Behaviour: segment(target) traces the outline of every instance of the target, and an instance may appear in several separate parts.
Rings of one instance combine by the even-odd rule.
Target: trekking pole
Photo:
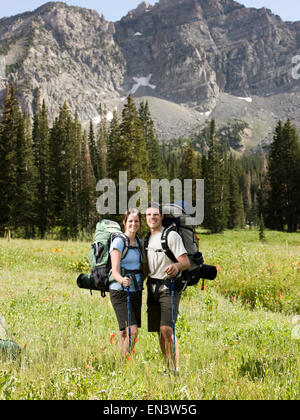
[[[127,298],[128,316],[128,324],[129,342],[129,353],[131,350],[131,322],[130,305],[130,287],[127,287]]]
[[[174,375],[176,376],[177,371],[176,364],[176,344],[175,325],[175,312],[174,293],[174,279],[172,279],[171,282],[171,290],[172,308],[172,321],[173,335],[173,339],[174,343],[173,344],[174,362]]]

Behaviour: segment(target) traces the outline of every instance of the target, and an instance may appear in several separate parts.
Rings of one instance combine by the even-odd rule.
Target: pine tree
[[[0,200],[0,227],[11,229],[15,224],[14,214],[16,209],[16,203],[18,191],[17,178],[17,167],[16,150],[17,140],[21,119],[21,115],[13,86],[7,84],[5,100],[4,101],[3,118],[0,125]]]
[[[255,187],[253,183],[253,170],[246,172],[246,169],[242,166],[241,158],[237,163],[237,173],[239,188],[241,195],[242,205],[242,209],[244,214],[243,218],[245,222],[249,224],[253,223],[256,218],[256,212],[257,214],[256,206]]]
[[[120,125],[117,114],[114,110],[113,115],[113,119],[111,120],[107,146],[107,165],[108,177],[116,182],[117,182],[119,175],[119,155],[121,152],[121,136]]]
[[[175,151],[171,151],[168,158],[167,163],[168,179],[171,180],[175,179],[179,177],[179,171],[180,171],[178,159],[177,154]]]
[[[196,179],[198,179],[198,169],[197,162],[198,164],[196,153],[194,150],[193,144],[191,142],[187,144],[184,150],[180,167],[179,169],[181,182],[184,182],[184,180],[191,179],[192,181],[192,202],[188,204],[192,206],[196,203]]]
[[[218,233],[223,231],[225,227],[224,222],[224,214],[222,214],[222,207],[221,203],[222,195],[222,178],[220,158],[218,151],[218,140],[216,134],[216,127],[215,120],[212,120],[210,125],[209,144],[209,148],[206,168],[205,189],[205,214],[204,225],[213,233]]]
[[[60,226],[61,236],[67,238],[70,232],[72,236],[76,236],[77,230],[77,223],[74,217],[76,210],[76,198],[74,182],[76,182],[75,160],[81,154],[77,147],[76,136],[76,130],[74,122],[71,116],[66,102],[60,109],[59,117],[55,121],[51,130],[50,152],[50,156],[49,205],[49,210],[51,213],[52,225]]]
[[[79,198],[80,225],[82,230],[87,229],[88,232],[91,232],[94,228],[96,220],[96,181],[93,172],[90,157],[88,141],[88,135],[85,130],[82,138],[81,155],[81,185]]]
[[[201,158],[201,175],[204,180],[207,179],[207,158],[205,154],[203,154]]]
[[[197,175],[199,179],[202,177],[202,156],[198,151],[197,156]]]
[[[286,175],[286,187],[285,194],[286,200],[285,215],[285,219],[287,226],[289,232],[295,232],[297,231],[299,216],[298,209],[299,211],[299,201],[300,197],[299,190],[300,190],[299,183],[299,166],[300,144],[299,138],[297,134],[296,127],[292,125],[290,120],[288,119],[283,129],[283,136],[285,140],[285,158],[283,162],[284,165],[283,170]]]
[[[107,151],[108,137],[107,116],[107,112],[106,108],[100,105],[99,111],[100,119],[99,127],[98,129],[97,154],[99,161],[99,180],[102,179],[107,178],[107,172],[108,174],[107,165]]]
[[[44,237],[47,231],[49,223],[48,216],[48,203],[49,181],[49,161],[50,157],[49,142],[49,136],[48,113],[45,100],[40,108],[39,95],[38,93],[34,112],[32,138],[35,162],[37,169],[38,177],[37,186],[36,209],[37,216],[36,223],[42,238]]]
[[[139,114],[142,123],[144,140],[145,140],[148,154],[149,158],[149,177],[156,179],[163,179],[166,175],[166,170],[164,162],[161,155],[160,150],[159,144],[155,132],[154,123],[151,117],[148,100],[144,103],[140,103]]]
[[[35,96],[33,106],[33,122],[32,135],[33,147],[36,165],[39,166],[40,140],[41,135],[40,134],[40,123],[41,109],[40,96],[40,92],[38,88],[35,93]]]
[[[89,132],[88,141],[89,145],[89,149],[92,166],[94,175],[96,180],[100,180],[101,178],[100,154],[99,156],[98,151],[95,138],[93,122],[91,121],[90,120]]]
[[[271,187],[268,202],[268,216],[267,218],[269,227],[274,229],[283,230],[285,222],[284,218],[285,196],[285,190],[284,179],[282,179],[283,172],[282,167],[282,160],[285,153],[284,149],[283,128],[282,122],[280,120],[275,130],[275,134],[270,149],[268,171],[268,176]]]
[[[108,174],[108,141],[109,133],[107,119],[107,111],[105,106],[100,105],[99,109],[99,113],[100,121],[98,125],[97,133],[95,134],[92,119],[90,123],[88,141],[89,145],[89,149],[90,157],[95,178],[98,181],[102,179],[107,178]]]
[[[32,142],[31,123],[28,115],[23,114],[19,124],[16,146],[17,171],[16,176],[18,188],[18,193],[16,198],[15,219],[15,227],[24,230],[25,238],[34,237],[34,228],[37,217],[36,212],[37,186],[38,175],[36,167],[34,163],[34,156]]]
[[[80,216],[80,208],[79,203],[81,183],[81,160],[80,162],[82,139],[82,130],[81,125],[79,122],[78,113],[76,109],[74,120],[71,120],[69,144],[69,160],[70,182],[68,190],[67,201],[65,207],[68,208],[68,212],[66,220],[70,220],[69,221],[70,234],[72,238],[77,238],[79,230]]]
[[[120,135],[121,133],[120,142],[120,156],[119,158],[120,170],[128,170],[128,180],[139,178],[148,181],[149,177],[148,166],[149,168],[149,159],[141,121],[138,114],[135,104],[131,96],[128,96],[127,104],[124,107],[122,113],[122,122],[120,126]]]
[[[229,208],[229,167],[227,153],[227,149],[226,145],[223,140],[221,144],[220,157],[220,180],[221,184],[220,191],[220,200],[219,211],[220,217],[219,221],[220,227],[220,231],[223,231],[228,226]]]
[[[117,199],[117,203],[120,203],[119,190],[127,188],[124,177],[119,181],[119,172],[123,171],[127,172],[127,182],[136,179],[140,179],[149,182],[149,162],[146,144],[143,134],[143,129],[141,121],[139,117],[138,112],[131,96],[129,96],[127,102],[124,107],[122,113],[122,120],[120,124],[115,113],[111,123],[110,132],[108,140],[108,171],[110,178],[114,180],[116,185]],[[128,193],[128,201],[134,193]]]
[[[229,209],[228,228],[233,229],[237,227],[241,227],[243,223],[242,210],[241,196],[239,187],[237,171],[236,163],[231,153],[229,160]]]
[[[300,183],[300,144],[298,144],[298,149],[295,154],[295,168],[294,185],[294,189],[295,193],[294,197],[295,209],[296,216],[294,222],[294,228],[296,232],[300,227],[300,187],[299,189]]]
[[[61,172],[60,168],[61,164],[60,162],[61,158],[61,147],[59,138],[58,121],[56,117],[52,127],[50,130],[49,145],[49,172],[48,195],[48,206],[49,228],[53,228],[58,222],[59,216],[61,209],[60,203],[62,198],[60,194],[60,180]]]
[[[270,185],[270,190],[268,204],[268,226],[275,229],[282,230],[287,226],[289,232],[293,232],[297,230],[299,219],[299,165],[300,145],[296,130],[289,120],[284,125],[279,120],[270,149],[268,174]]]
[[[263,215],[260,216],[259,233],[259,238],[261,242],[265,241],[265,227],[263,217]]]
[[[188,179],[196,179],[198,175],[197,157],[193,147],[193,144],[190,142],[184,149],[181,163],[180,168],[180,176],[181,180]]]

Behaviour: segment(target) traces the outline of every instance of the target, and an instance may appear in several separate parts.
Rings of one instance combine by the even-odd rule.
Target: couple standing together
[[[123,220],[124,232],[130,241],[130,247],[125,258],[121,259],[124,246],[123,239],[117,237],[112,242],[110,250],[113,280],[110,285],[110,299],[118,320],[120,331],[120,347],[124,353],[129,351],[128,314],[127,294],[124,289],[129,287],[130,293],[130,306],[132,349],[141,326],[141,315],[143,280],[144,276],[148,276],[147,288],[148,292],[147,300],[148,328],[148,332],[157,332],[161,350],[170,369],[174,356],[173,315],[175,323],[177,318],[181,293],[175,290],[173,303],[174,307],[174,312],[172,317],[172,304],[170,287],[172,278],[176,277],[183,271],[190,267],[190,262],[181,237],[177,232],[171,231],[168,237],[168,246],[178,262],[172,262],[162,250],[161,239],[163,230],[162,221],[163,217],[161,207],[155,203],[150,203],[146,211],[146,219],[150,232],[147,238],[147,246],[142,250],[137,234],[141,224],[141,216],[137,209],[127,211]],[[176,366],[179,366],[178,340],[175,339]],[[126,275],[126,270],[130,273],[137,273],[133,275]]]

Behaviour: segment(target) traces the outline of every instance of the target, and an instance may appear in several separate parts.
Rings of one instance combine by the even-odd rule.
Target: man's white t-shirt
[[[169,277],[165,272],[165,269],[174,262],[167,257],[164,252],[157,252],[157,250],[162,250],[161,239],[163,228],[159,232],[150,235],[148,246],[147,259],[148,259],[149,275],[151,278],[165,280]],[[177,258],[184,254],[188,254],[183,244],[182,238],[180,236],[176,231],[171,231],[168,236],[168,246],[176,258]]]

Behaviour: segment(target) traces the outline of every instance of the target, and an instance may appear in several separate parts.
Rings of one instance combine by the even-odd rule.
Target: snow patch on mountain
[[[238,99],[246,101],[250,103],[254,102],[252,101],[254,100],[250,97],[237,97]]]
[[[138,89],[142,86],[146,87],[150,87],[152,89],[156,89],[156,86],[151,84],[150,83],[150,79],[151,81],[152,74],[150,74],[146,77],[133,77],[133,79],[135,82],[129,94],[135,94]]]
[[[109,122],[111,122],[113,118],[113,113],[110,111],[108,111],[106,115],[106,120]],[[96,117],[92,119],[93,124],[97,125],[98,124],[101,122],[101,117],[99,116]]]
[[[150,74],[146,77],[135,77],[131,78],[135,81],[135,83],[132,88],[126,95],[126,96],[121,98],[122,103],[124,101],[125,101],[129,94],[130,95],[134,95],[140,87],[149,87],[154,90],[155,88],[156,90],[156,85],[150,84],[150,79],[151,81],[152,74]]]

